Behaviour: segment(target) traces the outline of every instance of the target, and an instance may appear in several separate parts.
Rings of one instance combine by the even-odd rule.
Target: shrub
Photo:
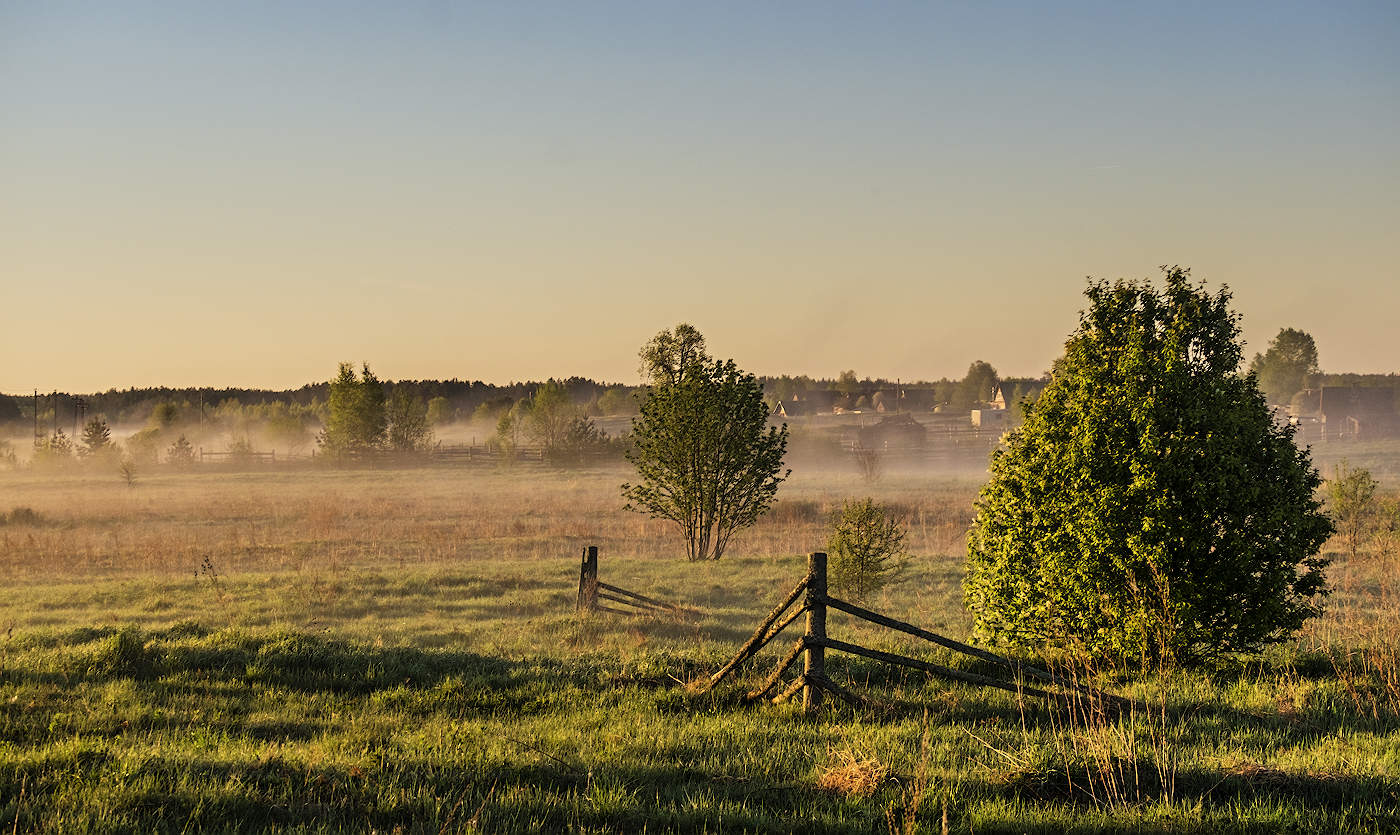
[[[834,516],[827,543],[829,563],[829,581],[833,589],[856,600],[860,600],[882,588],[895,579],[908,563],[902,547],[907,533],[902,519],[888,507],[866,498],[845,502]]]
[[[1374,497],[1378,484],[1367,469],[1351,468],[1344,459],[1335,466],[1333,478],[1326,482],[1326,491],[1329,507],[1348,554],[1354,559],[1368,531],[1375,509]]]
[[[1159,294],[1149,282],[1092,282],[1086,293],[1090,302],[1041,396],[1029,406],[1025,422],[993,456],[990,481],[979,496],[970,546],[965,594],[981,634],[1010,644],[1072,646],[1097,655],[1178,660],[1251,652],[1283,639],[1319,612],[1316,596],[1325,593],[1324,560],[1315,556],[1333,529],[1314,495],[1321,481],[1306,452],[1294,446],[1290,429],[1274,424],[1253,374],[1242,374],[1238,321],[1225,288],[1212,296],[1176,268],[1166,271],[1166,289]]]

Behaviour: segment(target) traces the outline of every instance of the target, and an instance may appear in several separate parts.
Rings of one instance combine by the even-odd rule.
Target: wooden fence
[[[201,448],[198,452],[199,463],[236,463],[265,464],[276,463],[276,451],[207,451]]]
[[[805,613],[805,631],[758,688],[746,694],[749,701],[761,700],[780,687],[787,670],[802,656],[802,673],[770,699],[775,703],[786,701],[801,691],[804,712],[813,712],[821,706],[824,693],[830,693],[855,706],[867,701],[829,678],[826,667],[826,650],[833,650],[924,672],[941,678],[1038,697],[1053,696],[1050,692],[1005,680],[958,670],[903,655],[868,648],[830,637],[827,630],[827,611],[832,608],[862,620],[900,632],[1000,667],[1013,676],[1028,676],[1054,685],[1107,699],[1112,697],[1038,667],[1028,666],[830,596],[827,584],[827,554],[818,551],[809,556],[809,572],[762,622],[750,638],[722,668],[697,688],[704,693],[732,674]]]
[[[577,611],[583,613],[599,611],[618,614],[681,613],[680,607],[600,581],[598,577],[598,548],[594,546],[584,547],[581,563]],[[600,598],[631,609],[619,609],[599,603]]]

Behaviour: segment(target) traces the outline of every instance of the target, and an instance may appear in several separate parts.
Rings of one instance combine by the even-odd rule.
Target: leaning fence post
[[[818,682],[825,677],[824,662],[824,648],[820,643],[826,636],[827,553],[823,552],[814,552],[809,555],[809,577],[806,595],[807,618],[806,623],[806,649],[803,672],[804,681],[803,698],[803,713],[814,713],[822,704],[822,691]]]
[[[583,549],[581,567],[577,611],[582,612],[593,611],[597,608],[598,585],[598,550],[596,546],[588,546]]]

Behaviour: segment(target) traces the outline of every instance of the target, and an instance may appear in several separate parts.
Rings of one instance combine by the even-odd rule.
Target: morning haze
[[[1400,5],[1389,3],[690,2],[0,2],[0,832],[511,833],[1400,832],[1400,118]]]

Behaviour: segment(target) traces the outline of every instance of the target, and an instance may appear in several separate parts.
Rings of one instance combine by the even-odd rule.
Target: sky
[[[1188,266],[1211,287],[1230,285],[1250,355],[1286,326],[1314,335],[1325,371],[1400,372],[1400,3],[562,2],[558,3],[0,2],[0,391],[94,391],[135,386],[293,387],[331,377],[339,361],[369,362],[381,378],[539,379],[574,375],[636,383],[638,347],[660,329],[690,321],[706,335],[711,352],[756,373],[930,379],[961,376],[979,358],[1011,377],[1044,372],[1077,324],[1086,276],[1148,278],[1164,263]]]

